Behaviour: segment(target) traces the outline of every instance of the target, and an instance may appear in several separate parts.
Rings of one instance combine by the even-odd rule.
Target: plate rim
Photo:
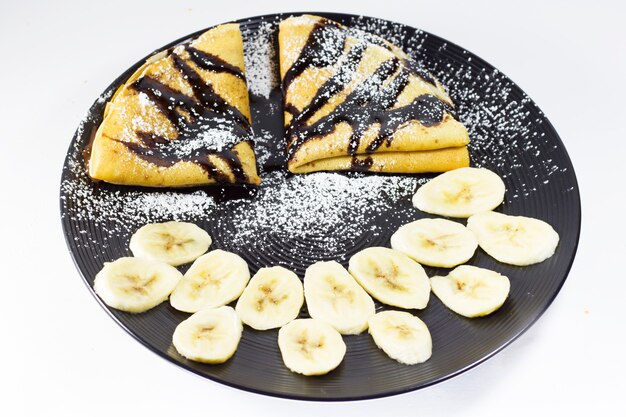
[[[88,279],[81,269],[74,253],[68,232],[68,216],[64,212],[64,203],[62,186],[59,190],[61,223],[65,241],[71,258],[84,284],[100,306],[122,329],[147,349],[171,364],[204,379],[243,391],[272,397],[298,401],[329,402],[357,401],[381,398],[405,394],[438,384],[471,370],[496,355],[509,346],[533,326],[545,313],[559,294],[569,275],[577,254],[581,234],[582,216],[582,208],[579,185],[574,166],[564,143],[550,120],[532,98],[516,83],[504,73],[481,57],[461,46],[437,35],[412,25],[372,16],[345,13],[313,11],[303,12],[281,12],[252,16],[221,22],[193,32],[168,43],[154,50],[126,69],[109,84],[92,104],[85,115],[92,115],[96,107],[101,105],[102,98],[113,92],[127,79],[129,74],[138,68],[149,58],[154,55],[195,37],[216,26],[228,23],[244,23],[251,20],[283,19],[292,16],[307,14],[317,15],[331,19],[339,18],[346,20],[354,19],[378,21],[401,27],[410,28],[436,40],[467,52],[475,60],[479,61],[480,65],[494,69],[529,99],[543,117],[542,123],[547,128],[562,150],[571,171],[577,214],[575,221],[577,225],[572,255],[568,262],[563,278],[549,298],[545,298],[545,304],[528,323],[509,338],[497,348],[466,366],[432,380],[401,388],[382,391],[376,394],[352,395],[341,397],[328,397],[288,394],[264,390],[231,382],[211,375],[199,372],[183,362],[177,361],[159,350],[133,332],[130,328],[120,321],[96,294]],[[68,149],[61,172],[61,187],[65,177],[71,155]],[[70,149],[82,134],[82,119],[69,144]]]

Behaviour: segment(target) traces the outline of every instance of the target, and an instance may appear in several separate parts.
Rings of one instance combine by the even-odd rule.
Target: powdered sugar
[[[274,135],[269,131],[261,128],[259,133],[255,137],[255,145],[254,147],[258,166],[263,167],[269,160],[272,156],[272,151],[275,147],[272,143],[275,139]]]
[[[266,175],[260,190],[251,200],[226,202],[226,206],[230,209],[230,216],[219,220],[220,224],[231,232],[229,245],[236,248],[242,245],[271,246],[273,241],[293,241],[314,240],[319,249],[323,249],[329,252],[344,252],[366,231],[377,233],[377,227],[373,224],[377,217],[387,215],[399,199],[408,198],[412,195],[416,187],[416,178],[404,176],[346,175],[339,173],[314,173],[306,175],[291,175],[281,171],[274,171]],[[299,250],[296,246],[286,249],[293,251]]]
[[[201,125],[196,135],[182,140],[172,140],[167,143],[169,152],[181,159],[189,155],[192,155],[199,151],[210,149],[213,151],[218,152],[231,148],[239,139],[233,131],[232,121],[225,120],[221,121],[214,119],[213,123],[210,127]]]
[[[278,78],[275,70],[276,54],[273,42],[277,27],[276,23],[264,22],[255,30],[248,29],[245,34],[244,53],[245,51],[244,59],[246,70],[246,75],[249,91],[253,94],[268,98],[271,92],[278,84]]]

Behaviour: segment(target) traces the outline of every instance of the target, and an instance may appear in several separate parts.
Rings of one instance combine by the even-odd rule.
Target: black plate
[[[422,365],[404,366],[386,357],[366,334],[344,337],[348,347],[344,362],[330,374],[320,377],[303,377],[288,371],[282,363],[277,345],[277,331],[258,332],[246,327],[237,353],[224,365],[205,365],[185,360],[171,346],[171,336],[176,325],[189,315],[173,310],[167,302],[146,313],[133,315],[110,309],[98,300],[115,321],[149,349],[173,363],[209,379],[249,391],[288,398],[316,400],[346,400],[379,397],[415,390],[444,380],[469,369],[495,354],[529,328],[548,307],[562,286],[574,259],[580,232],[580,198],[574,171],[564,146],[550,123],[532,100],[509,79],[483,60],[444,39],[407,26],[373,18],[339,14],[317,13],[350,26],[355,26],[381,34],[404,48],[442,81],[457,104],[458,115],[470,130],[472,164],[492,169],[502,176],[507,187],[505,202],[498,210],[510,214],[524,215],[546,220],[559,232],[561,239],[555,255],[543,263],[523,268],[500,264],[479,250],[469,263],[498,271],[511,278],[511,294],[503,307],[491,316],[479,319],[465,319],[449,311],[433,296],[426,310],[414,311],[430,328],[433,339],[433,357]],[[260,241],[256,238],[234,244],[231,238],[233,232],[241,232],[241,224],[231,221],[246,213],[245,206],[273,187],[278,187],[295,177],[280,175],[280,146],[282,139],[281,93],[275,88],[269,97],[252,96],[251,103],[255,132],[263,130],[272,157],[265,163],[263,176],[275,176],[259,190],[210,188],[180,191],[162,191],[91,183],[85,176],[82,158],[82,150],[101,121],[105,103],[115,89],[142,63],[144,58],[116,79],[94,104],[73,138],[63,170],[61,188],[61,218],[70,252],[89,290],[103,262],[130,255],[128,244],[130,236],[142,223],[174,218],[193,221],[208,230],[214,238],[214,247],[235,250],[249,262],[252,274],[261,266],[276,264],[287,265],[302,277],[305,267],[319,259],[337,259],[345,265],[352,254],[367,246],[389,246],[390,235],[403,223],[425,216],[411,206],[410,197],[419,182],[432,176],[407,177],[407,189],[387,193],[383,184],[378,190],[388,212],[358,216],[359,226],[350,225],[351,213],[344,213],[346,226],[291,238],[270,228]],[[246,43],[256,38],[255,31],[288,15],[269,15],[240,20]],[[359,175],[343,176],[356,184],[372,178]],[[345,199],[337,210],[351,211],[351,203]],[[161,50],[198,35],[201,31],[166,45]],[[325,245],[329,238],[336,243],[330,248]],[[427,268],[429,276],[441,271]],[[397,177],[383,177],[395,184]],[[176,196],[183,196],[185,207]]]

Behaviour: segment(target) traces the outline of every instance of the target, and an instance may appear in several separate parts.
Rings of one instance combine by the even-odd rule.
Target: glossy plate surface
[[[458,118],[468,127],[472,141],[470,152],[473,165],[491,168],[504,179],[507,189],[505,202],[498,210],[508,214],[531,216],[549,222],[562,237],[554,256],[541,264],[520,268],[499,263],[479,249],[469,264],[497,270],[511,279],[511,294],[502,308],[490,316],[478,319],[465,319],[446,309],[432,294],[427,309],[413,312],[429,326],[433,339],[433,356],[425,363],[413,366],[400,365],[380,351],[367,333],[344,337],[348,351],[341,366],[326,376],[305,377],[292,373],[283,365],[277,345],[277,330],[261,332],[246,327],[237,353],[224,365],[207,365],[184,360],[173,347],[170,339],[177,324],[189,316],[164,303],[145,313],[132,315],[108,308],[93,294],[115,321],[150,350],[181,367],[212,380],[249,391],[282,397],[325,401],[373,398],[411,391],[445,380],[474,366],[501,350],[532,325],[552,302],[565,281],[575,255],[580,231],[580,199],[575,174],[564,146],[551,124],[532,100],[509,79],[480,58],[443,39],[408,26],[373,18],[338,14],[316,13],[349,25],[378,33],[402,47],[444,83],[457,105]],[[351,255],[368,246],[389,246],[389,237],[401,224],[426,216],[411,206],[410,198],[418,185],[432,176],[383,177],[336,174],[328,178],[344,178],[343,186],[364,187],[366,181],[377,181],[377,211],[354,216],[365,205],[341,197],[333,211],[344,219],[323,232],[287,234],[269,227],[259,235],[260,221],[249,218],[264,213],[259,202],[281,187],[291,187],[292,197],[304,180],[283,174],[280,165],[282,138],[281,92],[276,86],[267,97],[254,94],[251,98],[253,129],[264,138],[258,145],[264,147],[264,183],[259,190],[232,189],[152,190],[90,182],[85,175],[82,151],[100,122],[106,101],[145,59],[141,60],[117,78],[94,104],[72,140],[63,171],[60,190],[62,222],[69,250],[85,283],[92,291],[94,279],[104,262],[131,255],[127,245],[133,232],[145,222],[177,219],[195,222],[209,232],[214,240],[213,249],[220,248],[237,252],[248,261],[252,274],[260,267],[281,264],[293,270],[302,278],[306,267],[317,260],[338,260],[345,265]],[[263,33],[276,43],[274,28],[284,14],[240,19],[246,49],[258,46],[258,35]],[[201,31],[166,45],[161,50],[198,35]],[[246,235],[242,227],[253,224],[256,234]],[[427,268],[428,276],[447,271]],[[275,58],[269,73],[277,71]],[[389,308],[377,303],[377,310]],[[308,316],[304,307],[300,317]]]

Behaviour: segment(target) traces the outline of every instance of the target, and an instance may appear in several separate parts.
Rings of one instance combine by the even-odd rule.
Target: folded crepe
[[[243,44],[238,24],[224,24],[209,30],[194,40],[153,56],[118,89],[106,107],[103,120],[89,148],[88,171],[91,178],[117,184],[156,187],[181,187],[214,184],[259,184],[251,131],[248,95],[244,70]]]
[[[441,172],[470,165],[467,145],[469,141],[467,130],[453,115],[453,103],[441,84],[420,67],[399,48],[378,36],[359,30],[345,27],[329,19],[310,15],[303,15],[283,20],[279,26],[279,55],[283,94],[287,147],[288,169],[295,173],[340,170],[404,173]]]

